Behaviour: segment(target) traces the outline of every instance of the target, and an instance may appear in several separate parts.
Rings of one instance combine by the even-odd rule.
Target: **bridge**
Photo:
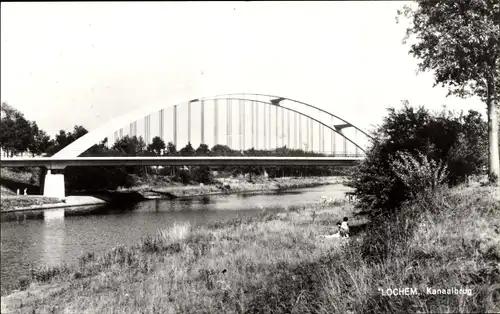
[[[356,162],[365,159],[362,157],[79,157],[75,158],[10,158],[2,160],[1,167],[44,167],[50,170],[62,170],[69,166],[159,166],[163,165],[170,166],[246,166],[250,165],[261,166],[350,166]]]
[[[43,179],[44,196],[65,197],[64,184],[64,168],[68,166],[117,166],[140,165],[149,166],[168,165],[173,166],[196,165],[216,166],[221,165],[298,166],[300,165],[323,166],[349,166],[362,159],[371,138],[367,132],[332,113],[301,101],[275,95],[238,93],[195,99],[183,103],[166,106],[162,104],[145,106],[116,118],[83,136],[67,146],[50,158],[5,158],[0,162],[0,167],[43,167],[49,170]],[[283,147],[321,154],[326,157],[161,157],[78,157],[91,147],[107,137],[109,146],[126,136],[142,138],[146,145],[152,142],[153,137],[158,136],[165,142],[171,142],[178,148],[195,143],[194,148],[199,144],[216,145],[226,145],[232,149],[243,151],[253,148],[257,150],[271,150]]]

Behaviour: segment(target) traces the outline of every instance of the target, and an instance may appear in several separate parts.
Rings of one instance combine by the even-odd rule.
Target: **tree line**
[[[62,130],[52,138],[45,131],[38,127],[37,123],[24,118],[24,114],[7,103],[2,102],[1,107],[0,136],[0,146],[6,155],[10,157],[27,152],[34,156],[43,155],[51,156],[60,150],[88,132],[83,126],[75,125],[73,131],[69,132]]]

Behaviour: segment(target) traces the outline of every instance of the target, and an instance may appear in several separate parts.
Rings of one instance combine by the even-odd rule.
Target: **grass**
[[[33,184],[37,185],[39,181],[40,172],[39,168],[33,167],[35,168],[1,168],[0,175],[1,178],[18,182],[28,184]]]
[[[3,196],[11,195],[15,195],[17,194],[13,191],[3,186],[0,186],[0,195]]]
[[[122,246],[99,256],[91,253],[82,257],[78,265],[39,270],[32,272],[29,283],[24,277],[22,284],[26,289],[2,298],[2,311],[29,312],[114,313],[295,313],[478,312],[496,312],[500,310],[499,261],[500,204],[497,191],[487,187],[461,187],[453,190],[441,190],[436,194],[406,205],[398,214],[373,221],[369,226],[347,240],[320,240],[317,235],[331,233],[340,218],[352,212],[351,205],[339,202],[328,204],[316,204],[278,213],[261,213],[258,217],[225,221],[196,228],[188,224],[179,224],[158,232],[158,236],[145,238],[132,246]],[[435,295],[425,293],[427,288],[471,288],[470,295]],[[401,288],[418,288],[419,295],[386,296],[378,289]]]
[[[132,191],[158,193],[169,193],[174,196],[179,197],[185,197],[206,194],[235,193],[240,193],[244,192],[282,190],[296,188],[312,187],[324,184],[337,183],[341,183],[346,179],[342,177],[309,177],[299,178],[292,177],[272,179],[264,179],[257,176],[253,182],[248,182],[243,178],[220,178],[216,184],[207,184],[202,187],[198,184],[184,185],[179,183],[171,182],[160,176],[150,175],[137,181],[135,186],[128,188],[119,188],[118,191]]]
[[[38,206],[48,204],[54,204],[63,202],[58,198],[40,196],[30,195],[26,196],[22,195],[2,195],[0,205],[0,211],[4,212],[13,210],[17,208],[20,208],[34,206]]]

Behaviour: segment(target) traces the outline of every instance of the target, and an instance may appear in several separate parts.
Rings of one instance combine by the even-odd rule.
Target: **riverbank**
[[[98,197],[90,196],[69,196],[63,199],[33,195],[7,196],[2,195],[2,199],[0,205],[1,212],[4,213],[23,211],[50,209],[71,207],[75,207],[95,205],[103,205],[109,202]]]
[[[62,199],[56,198],[47,197],[35,195],[8,195],[2,194],[1,197],[0,208],[1,212],[8,212],[20,210],[37,209],[46,207],[55,206],[58,204],[64,204]]]
[[[284,313],[445,312],[499,312],[500,246],[500,202],[495,188],[462,186],[451,190],[445,189],[405,206],[393,220],[376,222],[363,229],[361,218],[351,218],[353,236],[347,240],[321,240],[320,235],[331,233],[339,219],[352,214],[353,206],[339,200],[326,204],[315,204],[279,213],[262,213],[259,217],[224,221],[197,228],[184,223],[159,232],[157,236],[138,240],[136,245],[119,247],[102,255],[87,253],[78,265],[36,270],[31,276],[20,279],[22,290],[2,298],[2,313],[57,312],[92,313],[110,312],[125,313],[148,312],[175,313],[270,313]],[[408,293],[395,297],[389,293],[391,288],[409,288]]]
[[[135,202],[151,199],[166,199],[192,197],[209,195],[243,193],[273,192],[272,191],[311,187],[330,184],[339,184],[344,181],[344,177],[319,177],[291,178],[264,179],[258,178],[253,182],[248,182],[244,179],[238,178],[227,178],[219,179],[217,184],[203,185],[184,185],[173,182],[157,182],[153,177],[148,180],[148,184],[144,184],[130,188],[125,189],[123,188],[116,191],[103,191],[95,193],[82,192],[69,196],[64,199],[53,198],[36,195],[11,195],[11,193],[2,193],[2,202],[0,202],[0,212],[6,212],[71,207],[108,204],[106,203]]]
[[[273,179],[261,178],[256,178],[252,183],[243,178],[219,178],[215,184],[204,185],[200,184],[196,185],[184,185],[172,182],[161,184],[157,184],[154,180],[150,180],[145,184],[126,189],[119,189],[118,192],[137,192],[142,194],[146,199],[163,198],[175,198],[201,196],[219,194],[246,193],[273,191],[312,187],[331,184],[341,184],[345,182],[345,177],[286,177]]]

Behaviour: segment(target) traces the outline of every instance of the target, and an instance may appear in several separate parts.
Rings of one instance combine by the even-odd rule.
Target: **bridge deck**
[[[61,169],[70,166],[131,166],[135,165],[152,166],[168,165],[169,166],[199,165],[212,166],[230,165],[239,166],[250,165],[269,166],[349,166],[364,159],[364,157],[88,157],[66,158],[45,157],[43,158],[5,158],[1,160],[0,167],[46,167],[50,169]]]

